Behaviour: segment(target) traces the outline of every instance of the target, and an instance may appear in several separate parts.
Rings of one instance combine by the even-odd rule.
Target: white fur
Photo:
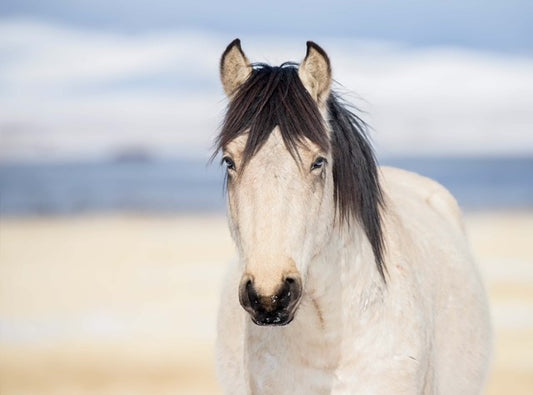
[[[486,377],[491,346],[488,308],[484,290],[468,248],[457,205],[449,193],[434,181],[398,169],[381,168],[381,180],[386,196],[386,209],[384,215],[387,271],[387,285],[383,284],[375,266],[371,248],[359,226],[338,229],[320,215],[324,208],[308,205],[305,211],[293,206],[308,190],[297,191],[302,186],[290,177],[301,176],[292,157],[283,149],[278,132],[274,132],[266,145],[249,164],[238,188],[230,189],[230,222],[241,256],[239,263],[231,266],[224,287],[219,314],[217,351],[218,376],[227,394],[476,394],[481,393]],[[279,279],[287,261],[279,258],[287,255],[295,261],[304,279],[304,293],[293,322],[284,327],[261,327],[254,324],[238,302],[237,291],[243,271],[254,271],[258,283],[265,282],[269,286],[268,277]],[[312,221],[315,216],[323,224],[313,223],[318,233],[312,241],[325,240],[317,252],[296,229],[300,224]],[[331,216],[332,198],[331,182],[326,182],[321,205],[331,207],[324,212]],[[235,211],[242,213],[260,194],[264,199],[245,215],[243,224]],[[299,245],[307,248],[287,249]],[[260,233],[252,229],[261,226]]]

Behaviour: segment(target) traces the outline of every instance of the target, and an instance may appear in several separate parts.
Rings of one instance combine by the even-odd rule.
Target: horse
[[[326,52],[314,42],[307,42],[307,52],[301,64],[288,62],[276,67],[248,61],[238,38],[228,45],[220,61],[220,76],[229,104],[215,144],[214,157],[220,153],[225,168],[228,221],[239,259],[230,264],[223,284],[217,324],[216,372],[226,394],[479,394],[485,385],[491,353],[491,324],[486,292],[469,248],[458,203],[444,187],[428,178],[396,168],[379,167],[369,140],[366,124],[332,87],[332,69]]]

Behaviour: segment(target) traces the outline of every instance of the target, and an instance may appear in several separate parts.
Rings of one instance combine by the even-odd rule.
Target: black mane
[[[325,123],[316,103],[303,85],[298,75],[297,65],[293,63],[286,63],[278,67],[261,64],[255,64],[249,78],[238,90],[230,102],[220,133],[216,140],[216,153],[241,134],[248,132],[248,137],[243,156],[243,167],[254,156],[267,140],[273,129],[278,126],[286,146],[294,157],[298,158],[297,147],[307,139],[328,153],[331,149],[333,163],[334,195],[338,217],[341,223],[350,223],[353,219],[361,221],[366,234],[371,244],[379,274],[385,279],[385,267],[383,259],[384,246],[381,221],[381,211],[383,204],[383,197],[378,178],[377,162],[366,134],[366,124],[343,103],[335,92],[331,93],[327,101],[329,128],[332,135],[329,139]]]

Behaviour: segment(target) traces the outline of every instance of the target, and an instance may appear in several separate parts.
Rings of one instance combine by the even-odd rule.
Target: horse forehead
[[[279,127],[275,127],[264,144],[257,152],[255,156],[257,163],[264,162],[276,164],[282,164],[292,158],[286,146],[281,133]]]
[[[250,162],[258,165],[267,163],[282,164],[286,162],[295,162],[295,159],[288,149],[283,138],[280,128],[277,125],[269,134],[267,139],[254,155]],[[236,159],[241,160],[247,145],[249,134],[244,133],[230,142],[224,150],[229,153]],[[320,147],[308,140],[304,138],[301,144],[298,144],[297,150],[300,157],[304,161],[317,155],[320,151]]]

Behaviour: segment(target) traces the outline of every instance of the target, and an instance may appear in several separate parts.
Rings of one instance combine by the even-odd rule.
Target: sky
[[[533,49],[533,4],[527,0],[449,0],[443,1],[409,0],[396,1],[392,0],[293,1],[275,0],[261,2],[239,1],[184,1],[94,0],[90,1],[78,0],[3,0],[0,4],[0,15],[7,17],[30,17],[81,28],[121,32],[138,33],[159,30],[207,30],[231,37],[235,35],[249,34],[253,35],[313,38],[327,36],[392,41],[396,41],[419,46],[451,45],[508,52],[523,52],[530,53]]]
[[[335,79],[343,85],[337,88],[364,111],[363,116],[373,127],[372,136],[379,153],[391,155],[533,155],[533,3],[526,1],[344,1],[268,2],[100,1],[49,1],[5,0],[0,3],[0,160],[72,160],[111,157],[127,150],[142,150],[154,155],[206,157],[227,105],[218,79],[218,60],[227,43],[239,36],[250,60],[277,63],[289,60],[300,61],[305,53],[305,41],[312,38],[330,54]]]

